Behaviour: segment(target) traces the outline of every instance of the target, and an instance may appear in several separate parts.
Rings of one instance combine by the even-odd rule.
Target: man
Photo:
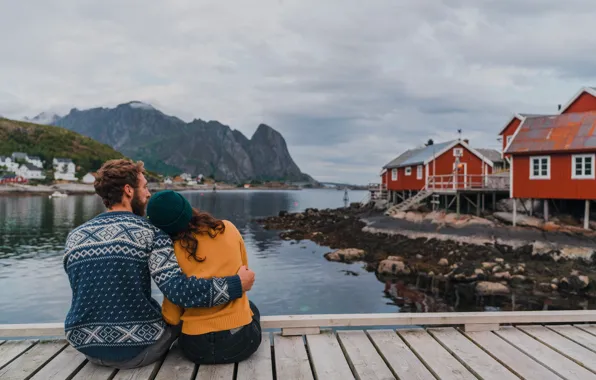
[[[167,325],[162,318],[161,307],[151,296],[151,278],[170,301],[182,307],[210,307],[224,304],[241,297],[242,293],[250,290],[254,281],[254,273],[243,266],[237,275],[223,278],[200,279],[195,277],[185,277],[176,260],[171,239],[162,231],[153,226],[144,216],[147,203],[150,196],[142,162],[121,159],[106,162],[97,173],[94,187],[108,210],[73,230],[67,238],[64,259],[64,266],[69,278],[72,291],[72,303],[65,322],[66,336],[71,345],[84,354],[93,363],[123,369],[142,367],[158,360],[166,353],[180,332],[180,326]]]

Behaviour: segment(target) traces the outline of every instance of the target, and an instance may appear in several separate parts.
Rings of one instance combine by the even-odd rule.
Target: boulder
[[[586,276],[582,275],[574,275],[569,277],[569,284],[572,290],[582,290],[588,287],[590,283],[590,279]]]
[[[512,278],[510,273],[508,272],[497,272],[499,273],[494,273],[493,275],[496,279],[503,280],[509,280]]]
[[[498,264],[491,262],[483,262],[482,265],[483,269],[490,269],[496,266]]]
[[[499,264],[503,264],[505,260],[502,258],[495,258],[495,260],[494,261]]]
[[[288,211],[283,210],[279,212],[278,216],[280,217],[284,217],[289,215]]]
[[[418,223],[423,221],[424,219],[423,215],[422,214],[417,212],[410,211],[406,213],[405,220]]]
[[[448,266],[449,264],[449,263],[448,259],[444,258],[441,258],[438,263],[439,266]]]
[[[518,199],[517,202],[517,209],[519,213],[521,210],[525,211],[526,209],[528,210],[532,209],[535,212],[543,212],[543,204],[540,200],[536,200],[532,201],[528,200],[527,199],[523,201]],[[510,199],[504,199],[498,202],[496,207],[498,211],[505,212],[509,212],[509,213],[513,211],[513,199],[509,198]]]
[[[333,252],[326,253],[324,256],[327,260],[331,261],[342,262],[351,262],[358,261],[363,259],[365,255],[365,251],[360,249],[350,248],[346,249],[340,249]]]
[[[411,269],[402,261],[392,259],[388,259],[380,261],[377,271],[379,274],[400,275],[408,275],[412,273]]]
[[[541,219],[521,214],[518,213],[516,222],[518,226],[522,226],[538,228],[542,228],[543,222]],[[500,221],[510,224],[514,223],[513,222],[513,214],[506,212],[497,212],[492,215]]]
[[[500,295],[507,295],[511,292],[508,286],[500,283],[483,281],[477,283],[476,288],[476,292],[479,296]]]

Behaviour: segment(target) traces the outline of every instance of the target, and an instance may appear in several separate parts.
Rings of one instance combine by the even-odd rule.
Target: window
[[[391,173],[392,179],[392,181],[396,181],[398,179],[398,175],[397,168],[393,168],[395,169],[392,169]]]
[[[405,170],[405,174],[406,176],[410,176],[412,171],[411,168],[412,167],[406,167]]]
[[[585,155],[572,155],[572,179],[595,179],[594,166],[594,154],[587,154]]]
[[[417,179],[419,179],[419,180],[423,178],[423,167],[424,166],[421,165],[417,166]]]
[[[506,137],[506,146],[509,146],[512,140],[513,136],[514,135],[510,135]]]
[[[453,151],[453,156],[456,157],[462,157],[463,155],[463,148],[454,148]]]
[[[550,156],[542,156],[540,157],[530,157],[530,179],[550,179]]]

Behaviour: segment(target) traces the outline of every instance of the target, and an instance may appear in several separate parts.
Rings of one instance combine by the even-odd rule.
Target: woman
[[[157,193],[150,198],[147,209],[147,215],[152,223],[172,237],[176,257],[182,270],[186,275],[201,278],[221,277],[234,275],[242,265],[247,265],[247,257],[243,239],[236,227],[228,221],[218,220],[209,214],[192,208],[189,202],[179,193],[169,190]],[[182,333],[179,339],[179,344],[186,357],[197,364],[225,364],[243,361],[252,355],[260,345],[262,337],[261,332],[259,311],[244,292],[243,297],[221,305],[209,308],[196,308],[184,309],[165,299],[162,305],[162,312],[165,322],[177,326],[182,320]],[[212,294],[216,299],[219,294]]]

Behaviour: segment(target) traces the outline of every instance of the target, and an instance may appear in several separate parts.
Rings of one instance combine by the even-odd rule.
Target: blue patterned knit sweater
[[[159,303],[151,297],[151,277],[169,301],[182,307],[208,307],[224,304],[243,295],[239,276],[222,278],[200,279],[184,275],[177,263],[171,239],[162,231],[156,228],[145,219],[130,212],[105,212],[75,229],[68,236],[65,249],[64,264],[72,290],[72,303],[65,322],[66,336],[71,345],[84,354],[94,358],[110,361],[123,361],[134,358],[144,349],[160,338],[166,325],[163,320]]]

